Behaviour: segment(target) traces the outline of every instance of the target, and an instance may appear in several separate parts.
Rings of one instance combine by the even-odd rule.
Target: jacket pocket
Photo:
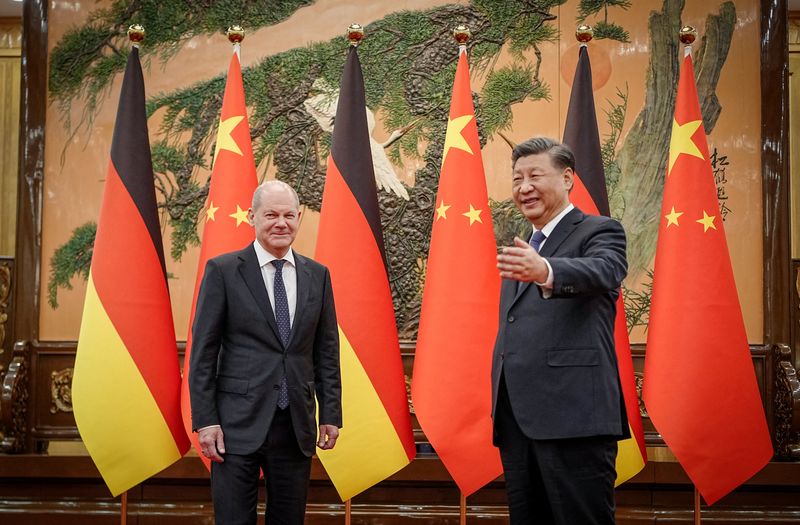
[[[560,349],[552,349],[547,351],[547,365],[555,367],[599,366],[600,360],[599,348],[562,348]]]
[[[222,376],[218,376],[217,379],[217,390],[232,393],[244,395],[248,392],[249,382],[248,380]]]

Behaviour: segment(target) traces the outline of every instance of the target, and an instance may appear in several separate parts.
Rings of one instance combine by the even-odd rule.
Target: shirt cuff
[[[198,433],[204,430],[214,428],[221,428],[221,425],[209,425],[204,427],[198,428],[196,432]]]
[[[554,279],[552,267],[547,259],[543,257],[543,260],[547,266],[548,270],[548,276],[544,282],[533,282],[541,288],[543,298],[546,299],[550,298],[552,295]]]

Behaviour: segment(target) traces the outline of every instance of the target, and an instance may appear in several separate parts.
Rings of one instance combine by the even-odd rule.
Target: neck
[[[550,222],[554,219],[560,214],[569,206],[570,202],[571,201],[567,200],[556,210],[546,218],[542,218],[537,221],[534,221],[533,224],[536,230],[541,230]]]
[[[289,251],[291,247],[282,248],[268,247],[259,241],[258,241],[262,248],[269,253],[275,257],[279,259],[284,258]]]

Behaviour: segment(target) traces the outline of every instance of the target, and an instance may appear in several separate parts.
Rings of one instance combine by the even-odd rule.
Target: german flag
[[[412,383],[412,394],[416,415],[427,438],[464,495],[468,496],[502,473],[499,451],[492,443],[491,397],[491,358],[497,330],[501,279],[496,266],[497,251],[471,91],[466,48],[462,45],[455,76],[428,257]]]
[[[688,45],[680,73],[659,226],[646,354],[643,396],[652,421],[708,505],[713,504],[759,471],[772,457],[773,449],[751,356],[720,211],[697,92],[690,50]]]
[[[197,299],[207,261],[218,255],[243,248],[255,240],[254,231],[247,219],[247,211],[251,206],[253,194],[257,185],[257,178],[246,108],[240,61],[240,45],[235,43],[228,71],[222,105],[207,201],[201,221],[204,225],[195,287],[190,316],[181,387],[181,406],[185,430],[206,467],[210,469],[210,460],[201,454],[197,436],[192,430],[191,407],[189,392],[190,359],[192,348],[191,328],[194,320]]]
[[[587,214],[610,216],[610,209],[603,164],[592,87],[592,75],[587,45],[580,45],[579,57],[573,83],[564,132],[564,143],[570,147],[575,155],[576,167],[573,190],[570,194],[571,202]],[[647,456],[637,394],[623,299],[619,293],[615,326],[615,344],[621,388],[631,437],[619,441],[616,463],[616,485],[618,486],[634,476],[644,468]]]
[[[344,66],[322,204],[315,258],[330,269],[339,327],[344,424],[335,448],[329,451],[319,451],[319,457],[342,499],[347,500],[403,468],[416,456],[387,268],[368,133],[363,78],[356,48],[352,45]]]
[[[122,86],[86,295],[77,351],[72,389],[74,414],[81,437],[112,494],[116,496],[162,470],[180,458],[190,446],[181,424],[179,400],[180,373],[156,200],[146,117],[143,77],[137,48],[133,48],[129,56]]]

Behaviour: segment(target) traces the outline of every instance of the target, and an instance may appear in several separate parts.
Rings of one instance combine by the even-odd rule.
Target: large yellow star
[[[214,220],[215,222],[215,214],[219,208],[220,207],[214,207],[213,202],[214,201],[209,201],[208,207],[206,211],[206,223],[210,220]]]
[[[696,131],[702,124],[702,120],[690,121],[681,125],[675,120],[673,120],[672,132],[669,153],[669,161],[668,174],[670,174],[674,164],[680,154],[687,154],[703,159],[703,155],[693,140],[692,137]]]
[[[446,133],[444,149],[442,157],[442,165],[444,165],[445,160],[451,148],[455,148],[463,150],[470,154],[474,154],[462,134],[463,131],[467,124],[474,118],[473,115],[464,115],[448,121],[448,125]]]
[[[232,132],[236,127],[244,118],[244,116],[234,116],[224,120],[220,120],[218,133],[213,162],[215,165],[221,150],[228,150],[241,156],[242,152],[236,142],[231,135]]]
[[[471,203],[469,206],[470,210],[462,214],[470,219],[470,227],[475,221],[482,223],[482,220],[480,216],[482,210],[475,210]]]
[[[703,214],[703,218],[695,221],[699,223],[704,225],[704,233],[710,228],[717,230],[714,222],[715,216],[708,216],[704,209]]]
[[[248,218],[247,210],[242,210],[238,204],[236,205],[237,211],[229,216],[237,220],[236,224],[237,228],[242,222],[247,222]]]
[[[448,205],[445,205],[444,201],[442,200],[439,207],[436,210],[437,216],[436,220],[437,220],[441,218],[447,219],[446,214],[447,210],[452,206]]]
[[[667,227],[673,224],[679,227],[678,219],[684,212],[677,212],[673,206],[670,213],[664,216],[668,221]]]

